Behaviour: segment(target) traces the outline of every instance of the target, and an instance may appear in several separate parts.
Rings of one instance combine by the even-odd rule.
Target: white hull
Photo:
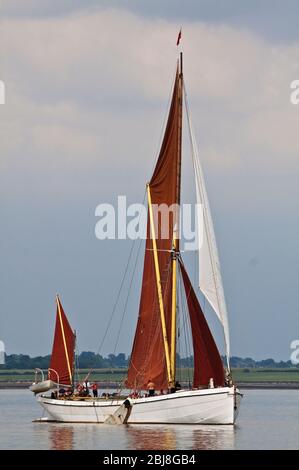
[[[234,424],[238,411],[241,396],[237,389],[236,394],[233,387],[221,387],[221,388],[186,391],[180,391],[173,394],[135,399],[130,399],[132,406],[127,420],[127,424],[226,424]],[[109,421],[109,416],[116,414],[125,400],[88,399],[83,401],[75,400],[52,399],[45,396],[39,396],[38,400],[48,414],[49,418],[57,422],[90,423],[103,423]]]

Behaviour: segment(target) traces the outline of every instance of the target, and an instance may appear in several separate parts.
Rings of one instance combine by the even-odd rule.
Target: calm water
[[[236,426],[206,426],[164,425],[156,426],[152,425],[120,426],[89,424],[85,425],[75,424],[33,423],[32,420],[41,417],[43,412],[35,400],[31,392],[22,390],[0,390],[0,449],[126,449],[232,449],[299,449],[299,391],[294,390],[246,391],[243,399],[238,421]]]

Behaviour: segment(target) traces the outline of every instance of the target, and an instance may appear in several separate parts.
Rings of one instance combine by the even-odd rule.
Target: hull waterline
[[[230,425],[234,424],[237,417],[241,394],[231,386],[212,389],[185,391],[180,391],[173,394],[143,398],[130,399],[130,409],[126,418],[127,424],[213,424],[220,425],[225,424]],[[109,417],[117,415],[123,406],[124,400],[87,399],[83,400],[72,400],[54,399],[44,396],[39,396],[38,401],[46,411],[50,419],[59,422],[88,423],[109,423]]]

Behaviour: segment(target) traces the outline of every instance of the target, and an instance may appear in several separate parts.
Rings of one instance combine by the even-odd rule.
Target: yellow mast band
[[[153,211],[151,199],[150,187],[147,183],[147,191],[149,207],[150,225],[151,231],[151,235],[153,242],[153,249],[155,270],[156,276],[158,296],[160,312],[162,329],[164,344],[165,353],[168,378],[169,383],[172,383],[173,380],[170,362],[169,349],[166,326],[162,292],[159,265],[157,250],[157,247],[155,231]]]
[[[67,347],[66,342],[65,334],[62,320],[62,316],[61,312],[59,299],[57,295],[56,299],[58,310],[60,322],[60,324],[62,332],[63,341],[65,353],[67,361],[68,370],[70,378],[71,383],[72,381],[72,374],[69,359]]]

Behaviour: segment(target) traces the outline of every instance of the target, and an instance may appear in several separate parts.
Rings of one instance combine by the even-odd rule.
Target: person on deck
[[[148,394],[150,396],[154,396],[155,394],[155,385],[154,383],[150,378],[147,384]]]
[[[84,387],[82,383],[78,383],[76,389],[76,394],[80,396],[84,396]]]
[[[90,385],[89,381],[85,381],[84,384],[84,388],[85,396],[89,397],[87,396],[89,396],[89,391]]]
[[[175,389],[176,391],[180,391],[181,389],[181,385],[177,380],[175,383]]]
[[[214,388],[214,380],[215,379],[211,378],[209,380],[208,388]]]
[[[98,396],[98,386],[96,382],[94,382],[91,387],[93,393],[93,397],[97,398]]]

